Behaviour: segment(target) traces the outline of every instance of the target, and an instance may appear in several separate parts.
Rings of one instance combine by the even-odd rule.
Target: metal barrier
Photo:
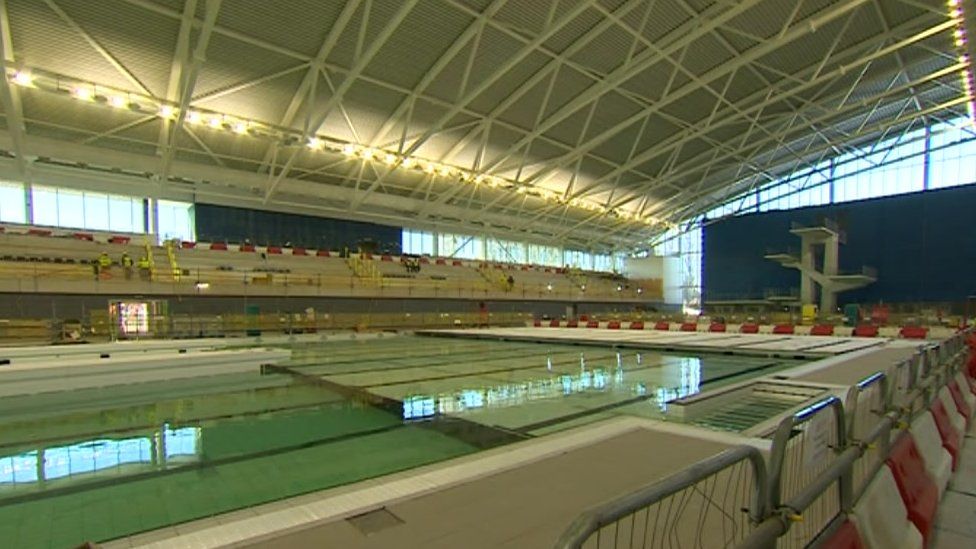
[[[784,502],[791,502],[809,489],[832,465],[847,444],[846,427],[843,405],[838,397],[830,396],[782,420],[774,435],[770,461],[770,509],[779,509]],[[851,500],[851,477],[848,471],[838,477],[839,482],[829,484],[801,509],[794,508],[797,514],[804,509],[803,520],[788,532],[788,536],[780,541],[780,547],[804,547],[825,527],[832,521]]]
[[[706,548],[731,546],[746,538],[755,524],[764,517],[767,494],[765,464],[758,450],[750,446],[738,446],[697,463],[674,475],[617,500],[588,511],[579,516],[560,538],[555,547],[562,549],[590,548],[594,549],[636,547],[651,549],[659,547]]]
[[[891,370],[891,375],[889,381],[890,401],[889,406],[900,409],[910,406],[909,396],[917,386],[919,378],[918,373],[921,361],[921,354],[915,353],[909,358],[902,361],[894,366]]]
[[[800,542],[805,546],[819,547],[844,520],[886,459],[895,427],[906,428],[913,418],[926,411],[938,391],[954,372],[953,363],[955,354],[942,354],[938,346],[931,346],[893,368],[894,383],[880,372],[863,380],[848,393],[847,411],[852,416],[847,424],[850,430],[847,447],[804,488],[791,499],[781,504],[777,500],[777,455],[781,454],[774,441],[770,486],[771,503],[769,517],[756,527],[747,539],[735,547],[749,549],[779,546],[795,546]],[[833,501],[834,491],[839,486],[840,508],[827,524],[815,529],[809,528],[811,506],[824,500]],[[818,513],[814,522],[822,523],[823,513]],[[960,348],[955,340],[947,348]],[[802,532],[798,535],[792,535],[797,530]]]
[[[887,376],[879,371],[854,385],[848,393],[845,405],[848,422],[847,428],[848,446],[857,445],[864,441],[885,418],[891,407],[892,390]],[[852,501],[857,501],[877,471],[883,465],[891,440],[885,439],[866,446],[864,453],[854,461],[851,479]]]

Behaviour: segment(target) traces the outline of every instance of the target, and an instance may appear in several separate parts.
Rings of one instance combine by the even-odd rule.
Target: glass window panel
[[[31,200],[31,204],[33,223],[37,225],[58,226],[58,194],[56,189],[44,187],[34,186],[31,191],[32,195]]]
[[[79,227],[96,230],[107,231],[109,228],[109,211],[108,196],[103,194],[89,193],[83,193],[83,198],[84,218],[83,222]]]
[[[0,182],[0,221],[11,223],[26,223],[26,207],[24,186],[19,183]]]
[[[84,197],[83,192],[69,189],[57,189],[58,201],[58,226],[70,228],[85,228],[84,203]]]
[[[177,239],[184,241],[195,241],[195,232],[193,212],[193,204],[189,203],[159,200],[156,205],[157,209],[157,228],[158,236],[161,241]],[[137,227],[142,226],[142,220],[136,220]]]

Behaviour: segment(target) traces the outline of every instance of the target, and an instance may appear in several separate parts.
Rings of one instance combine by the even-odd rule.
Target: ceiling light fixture
[[[960,51],[958,61],[966,66],[960,72],[960,77],[962,81],[970,123],[976,125],[976,104],[974,104],[974,77],[967,47],[968,39],[965,26],[965,19],[961,0],[947,0],[948,14],[950,18],[956,25],[953,31],[954,44]]]
[[[399,154],[400,153],[337,140],[319,134],[305,138],[295,129],[207,110],[185,110],[185,122],[189,124],[205,124],[216,130],[227,129],[237,134],[270,139],[287,145],[304,143],[310,150],[335,153],[339,152],[349,157],[358,156],[364,160],[382,162],[388,166],[423,172],[431,176],[455,179],[455,184],[468,184],[483,185],[524,195],[535,199],[610,216],[620,220],[648,225],[659,225],[661,221],[631,212],[616,211],[590,199],[576,198],[568,199],[563,192],[518,182],[499,175],[486,174],[475,170]],[[127,108],[135,112],[152,113],[162,119],[173,120],[180,113],[176,107],[162,102],[156,98],[116,89],[44,71],[30,71],[24,69],[8,71],[7,77],[16,85],[27,86],[49,92],[67,92],[76,99],[120,109]],[[968,96],[972,96],[972,86],[970,81],[966,88]],[[964,33],[958,40],[966,40]]]
[[[12,76],[11,80],[14,84],[25,87],[30,87],[32,84],[32,78],[30,73],[26,71],[16,71]]]
[[[83,101],[94,101],[94,92],[92,88],[87,86],[82,85],[74,88],[71,93],[77,99]]]
[[[127,108],[129,105],[129,101],[125,96],[117,95],[113,95],[108,98],[108,104],[115,108]]]

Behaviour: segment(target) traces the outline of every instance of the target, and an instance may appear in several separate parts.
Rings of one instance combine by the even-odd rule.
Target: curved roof
[[[676,221],[707,210],[713,203],[779,176],[922,125],[929,118],[947,118],[967,113],[962,73],[969,67],[952,39],[957,26],[943,0],[348,0],[344,2],[313,0],[0,0],[5,69],[10,77],[4,92],[3,175],[143,194],[358,219],[459,233],[480,233],[595,250],[631,249]]]

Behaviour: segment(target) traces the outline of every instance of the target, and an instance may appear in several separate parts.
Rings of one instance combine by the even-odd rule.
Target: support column
[[[815,266],[814,260],[815,256],[814,244],[807,239],[803,238],[801,244],[802,245],[800,260],[801,264],[800,275],[801,280],[800,289],[800,293],[801,303],[805,305],[814,303],[815,297],[815,284],[813,278],[808,274],[814,270]]]
[[[824,240],[824,256],[823,273],[829,282],[831,276],[837,275],[839,270],[839,235],[834,234]],[[837,291],[832,283],[828,282],[821,286],[820,311],[825,314],[831,314],[836,309],[837,303]]]

